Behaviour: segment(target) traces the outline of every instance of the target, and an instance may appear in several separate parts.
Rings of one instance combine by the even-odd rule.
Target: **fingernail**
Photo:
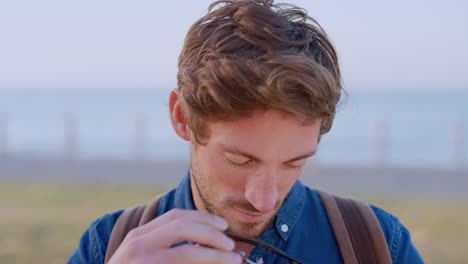
[[[234,249],[235,245],[235,242],[233,240],[226,236],[223,243],[229,251]]]
[[[242,256],[240,254],[233,252],[230,256],[232,263],[242,263]]]
[[[228,222],[224,219],[220,217],[216,216],[215,219],[216,223],[220,228],[225,229],[228,227]]]

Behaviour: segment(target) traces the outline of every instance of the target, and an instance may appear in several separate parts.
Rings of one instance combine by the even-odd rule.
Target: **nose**
[[[247,184],[245,191],[245,198],[260,212],[264,213],[272,211],[275,207],[278,197],[278,172],[271,170],[258,170],[254,175],[250,175]]]

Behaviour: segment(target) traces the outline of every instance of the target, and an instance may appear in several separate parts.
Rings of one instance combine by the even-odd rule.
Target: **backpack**
[[[388,264],[392,263],[386,240],[378,220],[370,206],[366,203],[353,198],[344,198],[336,196],[320,190],[316,190],[322,201],[339,247],[342,258],[345,264]],[[107,264],[108,262],[120,245],[129,231],[139,226],[146,224],[155,218],[160,199],[164,195],[159,195],[146,204],[127,209],[119,216],[112,230],[107,249],[104,263]]]

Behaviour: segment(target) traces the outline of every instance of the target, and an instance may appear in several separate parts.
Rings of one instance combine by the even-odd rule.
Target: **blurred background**
[[[0,263],[64,263],[77,244],[80,236],[92,220],[106,213],[145,202],[155,195],[176,186],[188,168],[188,145],[173,133],[169,123],[167,100],[170,91],[176,87],[177,60],[186,33],[191,24],[204,14],[211,1],[89,1],[24,1],[0,2],[0,211]],[[289,2],[304,8],[324,27],[339,53],[347,96],[340,105],[332,131],[323,138],[317,155],[300,177],[307,185],[340,194],[356,196],[396,214],[411,231],[415,244],[427,263],[466,263],[465,241],[468,235],[468,37],[466,33],[468,1],[445,1],[313,1],[297,0]]]

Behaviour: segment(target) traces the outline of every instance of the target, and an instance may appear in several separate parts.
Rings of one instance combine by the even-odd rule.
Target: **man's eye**
[[[241,166],[249,164],[249,163],[251,160],[251,159],[246,157],[230,153],[225,153],[225,156],[227,160],[231,163],[235,165]]]
[[[298,170],[302,168],[304,166],[300,165],[287,165],[287,168],[293,170]]]
[[[305,158],[304,160],[296,161],[292,163],[287,164],[287,167],[291,169],[298,169],[302,168],[306,163],[307,161]]]

